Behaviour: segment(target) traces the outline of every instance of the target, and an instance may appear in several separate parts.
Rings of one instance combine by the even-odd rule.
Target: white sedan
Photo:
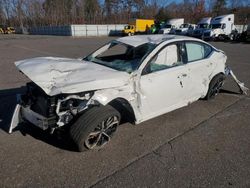
[[[12,120],[9,133],[22,121],[28,122],[52,133],[59,129],[69,128],[71,137],[80,151],[87,149],[98,149],[108,143],[122,120],[137,124],[163,114],[187,105],[201,98],[209,99],[214,97],[222,87],[225,76],[227,58],[224,52],[201,40],[182,36],[162,35],[142,35],[138,36],[126,37],[114,40],[82,59],[74,59],[51,57],[36,58],[19,61],[15,63],[18,69],[33,82],[27,84],[27,92],[20,96]]]

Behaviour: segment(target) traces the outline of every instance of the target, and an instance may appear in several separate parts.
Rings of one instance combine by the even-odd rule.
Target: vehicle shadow
[[[55,131],[53,135],[51,135],[48,131],[44,131],[36,127],[31,125],[28,123],[21,123],[13,132],[14,135],[16,130],[21,132],[23,136],[29,135],[36,139],[40,140],[48,144],[61,149],[71,151],[77,151],[77,149],[75,145],[71,139],[70,138],[66,131]],[[19,87],[21,88],[17,88],[2,90],[0,90],[0,129],[1,129],[6,132],[6,135],[8,133],[11,120],[16,104],[16,94],[24,93],[26,89],[26,87]]]

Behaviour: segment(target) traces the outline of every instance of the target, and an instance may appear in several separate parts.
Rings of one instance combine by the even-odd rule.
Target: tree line
[[[184,0],[179,3],[177,3],[167,0],[106,0],[102,1],[96,0],[0,0],[0,25],[8,25],[20,27],[43,26],[54,25],[52,26],[75,24],[125,24],[130,22],[137,18],[154,19],[160,21],[164,21],[171,18],[185,18],[185,22],[196,23],[202,18],[208,16],[215,16],[230,13],[234,13],[236,16],[236,24],[245,24],[249,22],[250,18],[250,0]]]

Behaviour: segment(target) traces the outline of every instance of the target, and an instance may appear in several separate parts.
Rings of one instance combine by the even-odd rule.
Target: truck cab
[[[125,27],[123,31],[123,34],[126,35],[130,36],[135,34],[138,33],[146,33],[150,32],[151,27],[155,24],[154,21],[155,20],[145,19],[136,19],[135,22],[126,26]]]
[[[124,27],[123,33],[126,35],[130,36],[135,34],[135,26],[133,25],[128,25]]]
[[[234,14],[227,14],[229,15],[224,15],[213,18],[211,22],[211,28],[205,31],[203,36],[205,40],[206,39],[225,39],[229,38],[229,39],[233,38],[232,33],[235,29],[234,22]]]
[[[209,29],[210,29],[210,24],[212,19],[211,17],[207,17],[202,19],[198,22],[196,29],[193,31],[192,36],[198,38],[202,38],[202,36],[204,32],[205,31]]]
[[[4,34],[3,25],[0,25],[0,34]]]

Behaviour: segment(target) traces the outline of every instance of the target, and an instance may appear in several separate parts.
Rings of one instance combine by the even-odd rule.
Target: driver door
[[[178,108],[187,104],[186,100],[187,101],[189,97],[189,79],[188,70],[186,69],[184,53],[184,44],[181,42],[177,43],[172,43],[166,46],[151,59],[145,67],[142,73],[140,84],[141,93],[140,96],[140,109],[144,120],[146,120],[173,110]]]

